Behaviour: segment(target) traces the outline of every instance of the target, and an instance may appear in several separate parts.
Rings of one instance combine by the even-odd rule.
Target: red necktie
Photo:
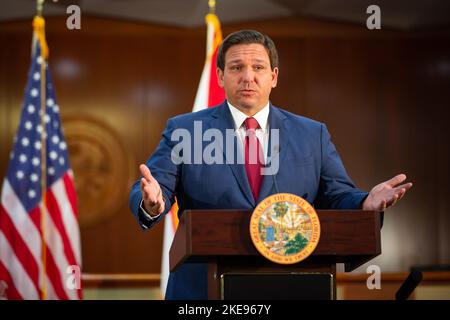
[[[255,202],[257,201],[260,190],[262,178],[261,171],[263,161],[262,150],[260,143],[256,135],[256,130],[259,126],[257,120],[252,117],[245,120],[246,133],[245,140],[245,167],[248,179]]]

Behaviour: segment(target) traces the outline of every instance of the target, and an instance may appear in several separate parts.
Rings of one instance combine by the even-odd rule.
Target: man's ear
[[[279,70],[278,67],[274,67],[276,68],[273,68],[272,73],[272,88],[275,88],[277,86],[278,74]]]
[[[220,68],[216,68],[216,73],[218,81],[219,86],[223,88],[224,87],[224,83],[223,79],[224,73]]]

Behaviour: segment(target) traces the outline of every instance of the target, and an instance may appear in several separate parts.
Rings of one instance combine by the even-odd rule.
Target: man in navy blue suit
[[[139,167],[143,177],[133,185],[130,195],[130,207],[142,228],[147,229],[159,222],[170,209],[176,196],[180,214],[187,209],[240,209],[253,210],[261,200],[275,193],[291,193],[302,197],[319,209],[358,209],[383,211],[403,197],[412,184],[404,183],[406,176],[401,174],[376,186],[368,193],[357,189],[349,177],[324,124],[293,114],[272,105],[269,99],[271,90],[276,87],[278,74],[278,55],[273,41],[267,36],[253,30],[245,30],[230,34],[220,46],[217,61],[217,74],[219,82],[226,92],[226,101],[218,106],[197,112],[178,116],[168,120],[161,142],[146,164]],[[165,299],[207,299],[207,266],[202,264],[185,264],[170,274]],[[232,132],[232,144],[225,141]]]

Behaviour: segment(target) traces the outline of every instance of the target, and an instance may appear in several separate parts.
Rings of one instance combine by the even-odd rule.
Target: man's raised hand
[[[379,211],[383,211],[387,208],[393,205],[403,197],[408,190],[412,187],[412,183],[403,183],[406,179],[406,175],[400,174],[390,179],[377,185],[371,190],[368,196],[363,203],[362,208],[364,210]]]
[[[165,206],[164,198],[163,198],[160,186],[156,179],[152,175],[149,168],[145,165],[141,164],[139,168],[143,177],[141,179],[140,187],[142,195],[143,203],[145,209],[150,215],[155,216],[160,214],[164,212]]]

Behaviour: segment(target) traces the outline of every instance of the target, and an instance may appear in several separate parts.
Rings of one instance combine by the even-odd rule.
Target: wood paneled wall
[[[303,20],[293,18],[223,26],[224,35],[242,28],[257,29],[270,35],[277,45],[280,58],[279,86],[273,91],[272,103],[288,110],[326,123],[350,175],[358,186],[368,189],[400,172],[406,173],[415,186],[401,202],[387,212],[382,233],[383,254],[371,262],[381,265],[382,271],[404,271],[414,264],[450,264],[450,231],[449,168],[450,158],[447,105],[450,100],[450,33],[446,30],[406,33],[391,31],[367,31],[365,27]],[[91,273],[159,273],[163,223],[146,233],[140,230],[128,208],[128,188],[138,176],[138,164],[145,161],[155,148],[168,117],[191,111],[203,65],[205,52],[205,28],[184,29],[83,16],[81,31],[66,30],[64,17],[47,19],[47,36],[50,49],[50,64],[79,193],[83,263],[83,271]],[[17,127],[30,56],[31,21],[0,22],[0,177],[4,177],[15,131]]]

